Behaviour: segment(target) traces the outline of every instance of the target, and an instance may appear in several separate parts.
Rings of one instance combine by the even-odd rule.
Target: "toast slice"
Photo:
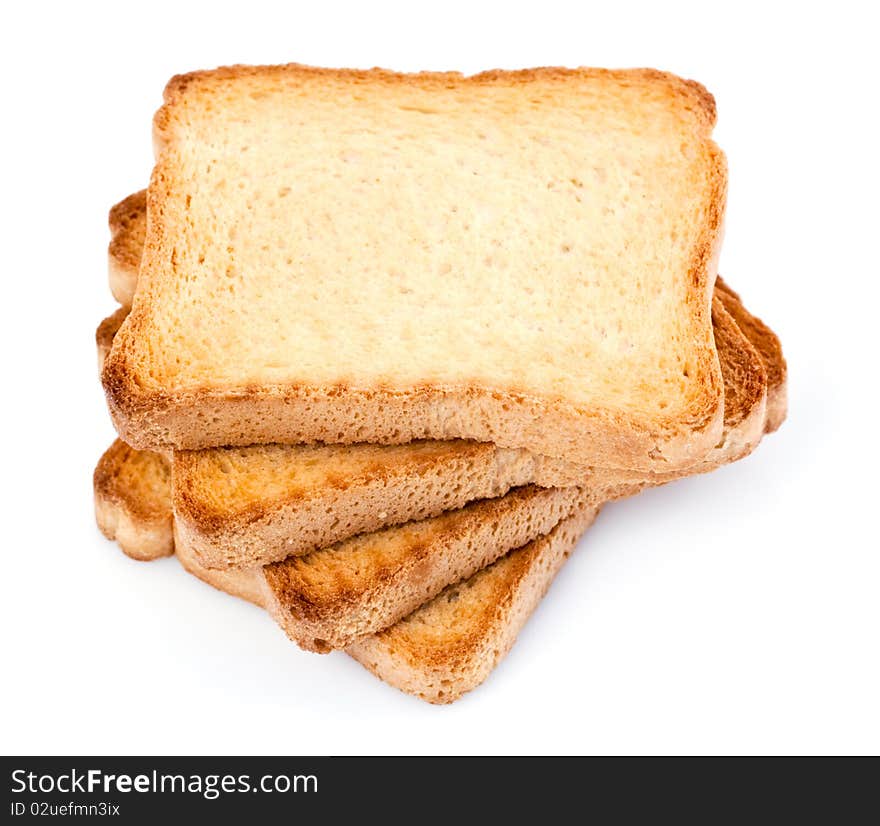
[[[478,501],[435,517],[357,536],[329,547],[254,570],[264,592],[260,599],[290,638],[305,649],[323,653],[345,647],[359,637],[384,629],[438,594],[444,587],[469,577],[507,553],[549,532],[562,520],[594,501],[590,491],[576,487],[549,489],[532,486],[515,489],[503,497]],[[99,526],[108,538],[115,539],[126,554],[141,560],[169,554],[176,545],[179,554],[198,560],[190,544],[180,540],[171,509],[169,463],[161,454],[135,450],[118,440],[102,455],[94,475],[94,493]]]
[[[138,294],[104,366],[103,379],[113,419],[122,438],[135,447],[188,449],[269,443],[405,443],[420,439],[473,439],[591,466],[664,473],[695,465],[722,437],[723,385],[713,339],[710,308],[726,191],[726,160],[710,137],[715,118],[714,100],[699,84],[651,70],[543,69],[475,75],[329,70],[292,66],[234,67],[173,78],[153,125],[158,157],[148,192],[148,221]]]
[[[477,503],[458,513],[363,538],[346,552],[342,546],[265,568],[220,570],[206,568],[182,544],[177,555],[185,569],[212,586],[265,608],[289,632],[297,629],[296,610],[306,607],[301,645],[322,652],[341,647],[387,683],[434,703],[449,703],[482,683],[508,650],[563,562],[599,509],[574,494],[576,489],[550,490],[531,488],[517,491],[499,500]],[[95,498],[99,527],[129,555],[142,560],[166,555],[169,544],[173,548],[172,520],[168,497],[152,483],[169,469],[161,454],[136,451],[118,440],[102,457],[95,474]],[[505,554],[486,553],[487,548],[498,545],[498,535],[506,535],[511,543],[530,535],[532,540]],[[164,510],[165,543],[156,543],[153,510]],[[453,545],[467,548],[471,562],[452,571],[458,560],[448,552]],[[401,602],[392,609],[393,581],[407,583]],[[432,590],[426,583],[435,580],[438,567],[452,586]],[[309,636],[323,626],[328,640],[314,640]],[[331,603],[336,604],[322,619],[318,611]],[[130,525],[131,530],[117,531],[121,524]],[[491,561],[486,568],[479,559]]]

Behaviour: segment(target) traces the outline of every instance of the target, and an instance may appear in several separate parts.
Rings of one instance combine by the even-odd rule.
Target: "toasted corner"
[[[100,459],[93,474],[93,486],[96,521],[100,530],[108,539],[115,540],[123,551],[133,559],[147,561],[174,554],[172,515],[170,503],[170,475],[167,461],[158,454],[134,451],[122,441],[116,440]]]
[[[95,335],[99,372],[101,372],[106,358],[110,351],[116,333],[122,324],[129,311],[125,307],[121,307],[112,314],[101,322],[96,330]]]
[[[116,300],[124,307],[131,307],[137,283],[138,271],[143,248],[146,229],[146,191],[142,190],[129,196],[111,208],[108,221],[111,234],[111,240],[108,247],[108,274],[110,290]]]
[[[767,376],[767,407],[765,425],[765,433],[772,433],[780,427],[787,415],[787,363],[784,356],[780,339],[770,327],[746,308],[739,294],[732,289],[720,276],[716,282],[716,290],[723,301],[726,308],[738,326],[755,347],[764,365]]]
[[[347,652],[378,677],[399,689],[434,704],[448,704],[482,684],[513,645],[520,631],[548,589],[554,577],[578,540],[596,516],[597,508],[584,505],[579,512],[560,523],[548,534],[509,554],[465,581],[449,587],[428,603],[389,629],[356,642]]]

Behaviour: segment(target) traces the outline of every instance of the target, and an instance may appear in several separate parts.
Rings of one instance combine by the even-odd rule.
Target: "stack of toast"
[[[227,68],[174,77],[153,123],[157,162],[147,190],[128,197],[110,211],[109,287],[120,306],[96,331],[102,381],[119,438],[102,456],[93,476],[99,528],[135,560],[175,555],[187,570],[211,585],[264,607],[297,645],[320,654],[343,649],[387,683],[431,702],[449,703],[484,681],[505,652],[604,503],[747,456],[786,415],[786,367],[778,339],[717,275],[727,177],[725,158],[711,138],[715,101],[699,84],[652,70],[546,69],[476,75],[314,69],[289,66]]]

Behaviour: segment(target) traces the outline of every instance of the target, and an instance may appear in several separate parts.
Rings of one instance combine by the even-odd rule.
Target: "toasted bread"
[[[722,299],[729,314],[743,333],[747,336],[761,356],[767,375],[766,423],[764,432],[771,433],[780,427],[787,415],[787,365],[778,336],[765,324],[745,308],[740,297],[720,276],[716,281],[716,295]]]
[[[404,446],[376,446],[366,445],[310,447],[263,446],[174,453],[175,505],[179,539],[208,567],[253,567],[322,548],[356,534],[379,529],[386,525],[430,517],[477,499],[501,496],[513,487],[530,483],[549,484],[543,465],[535,463],[529,453],[501,449],[491,444],[460,441],[425,442]],[[759,440],[763,427],[766,387],[763,357],[745,339],[717,298],[713,316],[728,401],[723,439],[697,470],[704,471],[746,455]],[[609,497],[668,481],[676,475],[657,475],[640,481],[625,474],[603,471],[586,480],[593,490],[604,490]],[[107,350],[106,338],[116,322],[106,321],[99,330],[99,350]]]
[[[515,527],[524,512],[536,520],[536,511],[550,507],[550,523],[545,510],[536,528],[542,533],[562,517],[551,508],[571,507],[574,501],[603,501],[636,492],[647,483],[597,481],[593,486],[542,491],[533,487],[515,491],[499,499],[481,502],[428,520],[350,539],[329,550],[317,550],[299,558],[293,556],[263,569],[262,576],[269,588],[267,602],[287,634],[303,646],[317,650],[347,645],[356,635],[379,629],[439,589],[491,561],[526,536],[514,531],[515,541],[496,529],[496,514],[505,514]],[[742,346],[730,315],[716,306],[715,333],[723,364],[728,405],[725,438],[712,453],[714,463],[736,460],[753,446],[744,435],[764,427],[766,388],[764,360],[781,357],[772,333],[758,337],[762,350]],[[268,516],[262,484],[271,489],[277,480],[272,473],[250,475],[247,485],[238,480],[239,502],[249,499],[261,520]],[[333,486],[351,484],[351,477],[337,476],[339,464],[330,469],[317,465],[308,487],[316,499],[333,502]],[[200,545],[188,539],[189,533],[179,531],[184,520],[177,519],[178,550],[205,567]],[[258,520],[253,528],[237,529],[238,542],[258,544],[266,530]],[[303,488],[303,481],[293,475],[283,483],[292,490]],[[108,453],[117,461],[125,461],[126,452],[113,447]],[[485,529],[481,523],[488,518],[492,526],[491,535],[475,542]],[[234,523],[236,512],[229,499],[226,518]],[[378,513],[375,519],[386,524],[390,514]],[[222,527],[224,513],[216,511],[216,523]],[[298,543],[282,543],[282,547],[300,547]],[[773,371],[784,380],[784,369]],[[288,453],[304,449],[284,448]],[[157,454],[152,461],[165,462]],[[665,481],[656,476],[653,485]],[[248,537],[249,529],[259,538]],[[96,486],[96,497],[104,498]],[[766,329],[758,321],[756,329]]]
[[[126,554],[134,559],[146,561],[174,554],[173,517],[171,503],[171,472],[169,462],[158,454],[136,451],[117,439],[100,459],[93,474],[94,497],[96,520],[101,531],[108,539],[115,540]]]
[[[372,567],[366,578],[341,547],[263,569],[216,570],[203,567],[182,545],[177,557],[188,571],[214,587],[263,607],[279,619],[279,603],[295,593],[289,611],[311,592],[317,609],[344,568],[353,579],[370,580],[373,587],[363,590],[351,581],[335,587],[365,610],[374,624],[380,613],[389,611],[387,578],[399,578],[399,568],[407,568],[410,585],[431,579],[430,567],[450,563],[448,554],[431,559],[430,542],[467,543],[475,570],[460,569],[450,580],[457,583],[437,593],[414,594],[415,606],[411,611],[394,608],[395,624],[381,624],[381,633],[353,634],[351,625],[334,627],[330,617],[318,618],[318,625],[307,624],[307,634],[324,625],[326,635],[387,683],[434,703],[449,703],[483,682],[512,645],[521,628],[598,509],[573,496],[575,489],[547,490],[532,488],[514,492],[500,500],[474,504],[462,512],[401,529],[396,527],[384,532],[397,538],[384,544],[378,534],[348,555]],[[129,519],[130,530],[101,529],[131,556],[143,560],[164,556],[173,542],[169,497],[153,484],[154,478],[164,478],[169,466],[160,454],[136,451],[119,441],[100,460],[95,476],[95,502],[99,520],[115,525]],[[506,528],[535,538],[482,568],[476,558],[486,559],[485,549],[518,510],[520,514]],[[158,523],[164,542],[157,545],[154,513],[158,508],[167,518]],[[314,640],[311,650],[328,651],[327,641]],[[304,590],[298,593],[293,581],[299,567]],[[378,605],[363,604],[368,593],[378,594]],[[378,550],[382,558],[369,557]],[[280,588],[277,575],[284,573]],[[428,522],[438,523],[425,531]]]
[[[100,323],[95,334],[99,372],[102,370],[104,362],[112,346],[113,340],[118,330],[122,323],[128,315],[129,308],[122,306]]]
[[[549,587],[555,575],[597,513],[597,508],[584,507],[555,527],[550,533],[508,554],[464,581],[451,586],[400,621],[379,633],[360,638],[347,649],[348,653],[387,684],[434,704],[449,704],[480,685],[509,651],[523,626]],[[183,568],[213,587],[267,608],[264,584],[253,570],[218,571],[202,567],[195,557],[184,553],[177,555]]]
[[[147,198],[149,216],[138,294],[104,366],[103,383],[120,436],[136,447],[185,449],[268,443],[404,443],[420,439],[472,439],[597,467],[665,473],[696,465],[722,435],[723,386],[713,339],[710,306],[726,191],[725,158],[711,139],[715,102],[700,85],[661,72],[546,69],[476,75],[323,70],[292,66],[236,67],[173,78],[154,122],[157,159]]]
[[[580,501],[551,531],[512,551],[441,592],[383,631],[347,640],[348,652],[388,684],[433,703],[450,703],[482,683],[513,644],[519,631],[549,586],[555,574],[599,509]],[[149,510],[135,506],[155,506],[153,486],[136,479],[138,473],[152,477],[164,459],[157,453],[135,451],[118,441],[102,458],[103,472],[95,474],[96,513],[116,512],[114,520],[129,512],[135,513],[134,532],[138,529],[137,515]],[[265,608],[277,617],[277,598],[273,592],[272,579],[261,569],[216,570],[203,567],[182,545],[177,557],[185,569],[212,586]],[[482,513],[480,518],[463,517],[456,526],[447,526],[450,539],[457,540],[456,533],[472,531],[473,550],[478,554],[490,513]],[[140,553],[140,548],[153,547],[153,522],[148,519],[141,523],[148,537],[133,544],[139,553],[131,554],[133,534],[117,532],[115,537],[127,554],[142,560],[165,554]],[[108,481],[107,465],[129,464],[120,476],[132,484],[120,497],[106,497],[102,488]],[[537,510],[525,517],[528,523],[557,491],[532,489]],[[413,547],[415,567],[424,566],[421,547]],[[165,539],[173,544],[169,509]],[[552,516],[549,510],[537,518]]]
[[[108,263],[109,285],[112,294],[122,307],[131,308],[137,280],[131,278],[132,270],[136,273],[139,268],[146,234],[146,191],[140,191],[129,196],[112,208],[109,215],[111,238],[108,253]]]
[[[466,580],[448,588],[434,599],[393,626],[377,634],[362,638],[347,649],[349,654],[387,683],[432,703],[449,703],[481,684],[510,649],[520,631],[546,592],[556,574],[584,532],[594,520],[597,508],[584,507],[555,527],[550,533],[511,553]]]
[[[263,585],[263,602],[289,637],[305,649],[321,652],[344,648],[359,637],[384,629],[438,594],[444,587],[469,577],[507,553],[549,532],[557,523],[594,501],[589,491],[575,487],[548,489],[531,486],[516,489],[497,499],[481,500],[432,518],[391,527],[354,537],[326,548],[256,569],[254,579]],[[94,478],[96,503],[105,535],[116,539],[126,553],[138,559],[149,559],[152,547],[166,555],[176,545],[179,554],[199,561],[190,544],[180,539],[179,523],[172,529],[169,462],[161,454],[134,450],[118,440],[100,459]],[[141,518],[144,536],[133,530],[104,529]]]
[[[501,496],[513,487],[529,484],[557,486],[588,482],[592,487],[608,489],[637,482],[655,484],[676,478],[677,474],[640,475],[600,470],[586,476],[575,465],[489,444],[458,440],[422,442],[399,446],[356,445],[311,447],[265,446],[176,452],[174,460],[175,500],[179,536],[208,567],[253,566],[322,548],[363,532],[456,509],[475,499]],[[726,395],[724,437],[693,472],[704,471],[746,455],[757,443],[763,430],[765,387],[784,411],[785,364],[777,337],[742,306],[738,296],[722,283],[713,303],[713,324]],[[135,250],[146,229],[146,197],[131,196],[111,210],[111,249]],[[123,292],[134,296],[139,273],[133,255],[115,259],[113,273],[127,282]],[[98,352],[107,352],[121,320],[119,310],[98,331]],[[739,331],[734,316],[750,331],[751,342]],[[123,212],[128,217],[124,226],[114,217]],[[764,372],[773,377],[765,383]]]

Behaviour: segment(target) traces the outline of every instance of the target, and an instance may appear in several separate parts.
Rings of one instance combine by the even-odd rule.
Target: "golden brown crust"
[[[171,504],[170,465],[161,455],[136,451],[117,439],[100,459],[93,474],[93,483],[96,519],[101,530],[108,539],[115,539],[127,555],[140,560],[150,560],[174,553]]]
[[[371,69],[353,69],[317,67],[294,63],[270,65],[249,65],[239,64],[175,75],[167,83],[162,96],[167,107],[179,102],[193,85],[233,81],[243,77],[287,77],[294,75],[304,78],[328,78],[365,83],[382,83],[390,85],[417,85],[425,88],[492,85],[523,85],[539,80],[555,80],[568,84],[573,78],[615,81],[624,84],[648,84],[667,89],[670,94],[685,100],[684,108],[692,112],[703,128],[711,129],[716,123],[716,106],[714,98],[701,83],[652,68],[608,69],[593,67],[537,67],[513,70],[495,69],[467,75],[455,71],[404,73],[376,67]],[[171,114],[163,112],[163,119]]]
[[[128,314],[128,309],[124,307],[120,307],[112,314],[101,322],[98,327],[95,334],[98,362],[98,368],[99,372],[103,369],[103,365],[112,346],[113,340],[119,328]]]
[[[404,75],[378,70],[365,71],[329,70],[292,65],[277,67],[230,67],[175,77],[166,88],[166,103],[156,116],[155,127],[160,155],[148,195],[152,229],[147,242],[148,255],[159,242],[169,175],[163,164],[164,148],[173,137],[175,112],[193,91],[248,76],[344,79],[349,82],[425,86],[523,84],[537,80],[564,83],[574,78],[611,80],[622,85],[646,85],[688,114],[707,154],[708,180],[701,233],[695,245],[690,273],[694,285],[689,301],[697,358],[698,390],[690,395],[687,408],[661,418],[595,406],[585,410],[562,400],[531,396],[527,388],[498,390],[474,386],[417,387],[397,392],[343,385],[331,387],[285,384],[167,391],[136,376],[135,362],[127,344],[139,336],[148,312],[146,300],[121,331],[126,342],[114,348],[103,375],[112,417],[122,437],[135,446],[197,449],[222,444],[234,445],[272,442],[361,441],[400,443],[421,438],[473,438],[591,465],[664,472],[694,465],[718,441],[722,428],[721,373],[711,342],[709,303],[726,188],[726,168],[722,154],[708,137],[716,115],[712,98],[700,85],[652,70],[539,69],[510,72],[492,71],[466,78],[454,73]],[[369,426],[354,421],[355,410]]]
[[[111,239],[108,250],[108,273],[111,292],[116,300],[125,308],[131,308],[146,231],[146,190],[142,190],[129,196],[111,208],[109,215],[109,224]]]
[[[778,336],[759,318],[746,309],[739,295],[719,276],[716,283],[716,291],[723,301],[727,310],[739,327],[752,343],[758,352],[766,369],[768,386],[767,411],[765,432],[770,433],[775,431],[783,422],[787,414],[787,365]]]
[[[768,384],[766,368],[757,350],[732,317],[723,297],[719,296],[713,301],[713,326],[717,349],[726,352],[726,368],[723,372],[726,418],[725,424],[729,430],[738,427],[746,417],[756,410],[762,410]]]
[[[176,452],[174,458],[174,505],[180,536],[207,567],[246,567],[304,554],[358,534],[374,531],[386,526],[432,517],[462,507],[475,500],[500,497],[513,487],[534,483],[549,487],[549,481],[564,481],[566,487],[585,480],[563,468],[551,467],[525,451],[503,450],[487,443],[434,441],[397,447],[365,445],[314,448],[279,446],[265,446],[217,451]]]
[[[481,684],[511,648],[519,632],[549,587],[555,575],[597,513],[596,507],[583,506],[546,535],[507,555],[463,582],[449,587],[432,600],[390,628],[355,643],[347,652],[379,677],[399,689],[432,703],[448,704]]]
[[[423,439],[472,439],[518,449],[526,443],[538,454],[582,464],[586,472],[596,464],[647,473],[671,467],[687,468],[697,463],[718,440],[722,426],[723,401],[716,395],[708,414],[694,412],[675,421],[691,429],[666,439],[639,435],[649,424],[635,425],[636,414],[625,416],[610,410],[584,410],[560,401],[535,398],[525,393],[468,387],[418,387],[408,391],[367,390],[349,386],[320,387],[271,385],[235,389],[167,392],[156,389],[145,390],[131,375],[125,346],[144,328],[134,311],[120,330],[127,342],[112,349],[101,375],[113,423],[122,438],[140,449],[205,449],[219,445],[236,446],[277,443],[310,444],[362,441],[381,444],[400,444]],[[705,395],[714,395],[723,384],[712,368]],[[350,431],[344,410],[358,410],[357,426]]]
[[[321,652],[346,647],[360,637],[387,628],[436,595],[450,583],[465,580],[511,550],[541,537],[591,498],[588,489],[543,489],[527,486],[496,499],[479,501],[432,519],[361,536],[302,557],[294,557],[262,569],[270,598],[269,610],[289,636],[302,647]]]

